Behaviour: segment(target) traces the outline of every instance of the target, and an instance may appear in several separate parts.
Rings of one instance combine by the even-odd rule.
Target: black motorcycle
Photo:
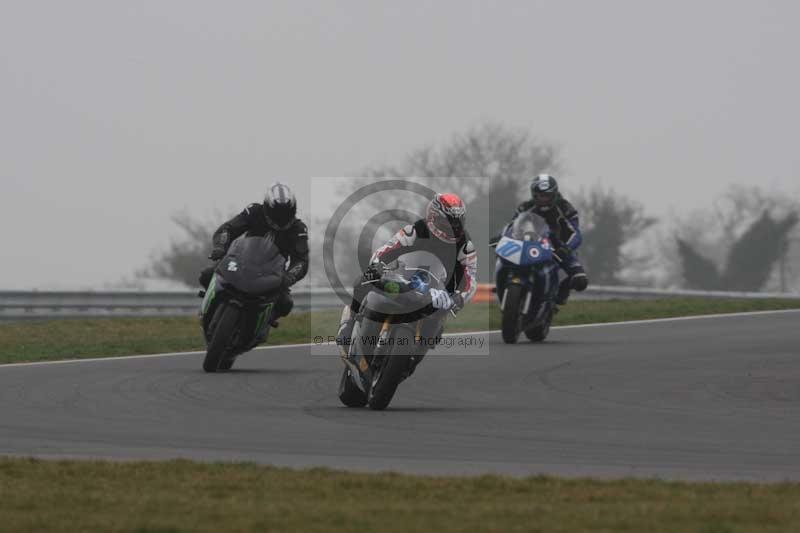
[[[267,339],[269,332],[271,315],[279,296],[286,261],[271,236],[251,236],[246,233],[234,241],[223,258],[218,264],[204,296],[200,313],[207,346],[203,367],[206,372],[215,372],[219,370],[230,370],[237,356],[252,349]]]
[[[432,307],[430,289],[444,289],[445,270],[399,262],[394,269],[384,266],[383,276],[373,283],[375,288],[365,298],[356,319],[348,356],[343,358],[345,365],[339,388],[339,400],[348,407],[362,407],[366,405],[375,410],[385,409],[391,401],[399,384],[413,373],[419,363],[441,335],[447,311],[437,310]]]

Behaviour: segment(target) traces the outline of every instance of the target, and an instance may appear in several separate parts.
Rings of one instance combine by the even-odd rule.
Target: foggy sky
[[[799,4],[791,1],[613,2],[399,2],[345,1],[303,2],[93,1],[49,2],[0,0],[0,219],[3,229],[1,288],[89,287],[119,279],[146,263],[150,250],[165,246],[176,232],[168,216],[183,209],[198,215],[232,211],[260,198],[269,182],[278,177],[297,187],[302,211],[310,176],[349,175],[367,165],[396,161],[416,145],[443,140],[485,118],[524,128],[563,147],[563,182],[571,189],[601,181],[644,203],[653,214],[665,215],[707,205],[731,184],[756,185],[800,195],[798,135],[800,71],[797,67]]]

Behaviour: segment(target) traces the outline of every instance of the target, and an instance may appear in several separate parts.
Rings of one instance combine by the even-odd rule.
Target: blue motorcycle
[[[555,303],[559,284],[558,266],[553,255],[553,248],[548,236],[547,224],[540,216],[526,212],[521,214],[504,228],[498,241],[492,245],[498,258],[496,268],[496,286],[502,314],[502,337],[505,343],[512,344],[516,343],[522,331],[532,342],[541,342],[548,336],[553,316],[558,311]]]

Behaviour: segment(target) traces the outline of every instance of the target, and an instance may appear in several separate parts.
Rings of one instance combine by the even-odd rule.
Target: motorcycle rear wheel
[[[216,322],[211,340],[208,344],[205,358],[203,364],[204,371],[211,373],[229,369],[232,364],[226,368],[222,367],[225,361],[226,352],[235,332],[235,329],[239,319],[239,310],[233,306],[227,305],[220,305],[215,312],[219,317],[215,316],[212,323]]]
[[[556,309],[551,303],[546,320],[541,324],[535,327],[530,328],[524,332],[528,339],[533,342],[541,342],[545,340],[549,333]]]
[[[509,284],[505,289],[504,296],[505,302],[502,313],[502,321],[501,330],[503,341],[508,344],[516,344],[521,332],[522,318],[520,309],[523,291],[521,285]]]
[[[551,325],[551,317],[543,324],[529,329],[525,331],[525,334],[528,339],[533,342],[540,342],[544,341],[547,337],[549,333]]]

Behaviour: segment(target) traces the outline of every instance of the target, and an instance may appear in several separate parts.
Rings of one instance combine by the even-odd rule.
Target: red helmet
[[[464,236],[464,222],[466,210],[465,204],[458,195],[450,193],[436,194],[434,198],[428,204],[426,216],[426,224],[431,234],[443,241],[447,243],[454,244]]]

